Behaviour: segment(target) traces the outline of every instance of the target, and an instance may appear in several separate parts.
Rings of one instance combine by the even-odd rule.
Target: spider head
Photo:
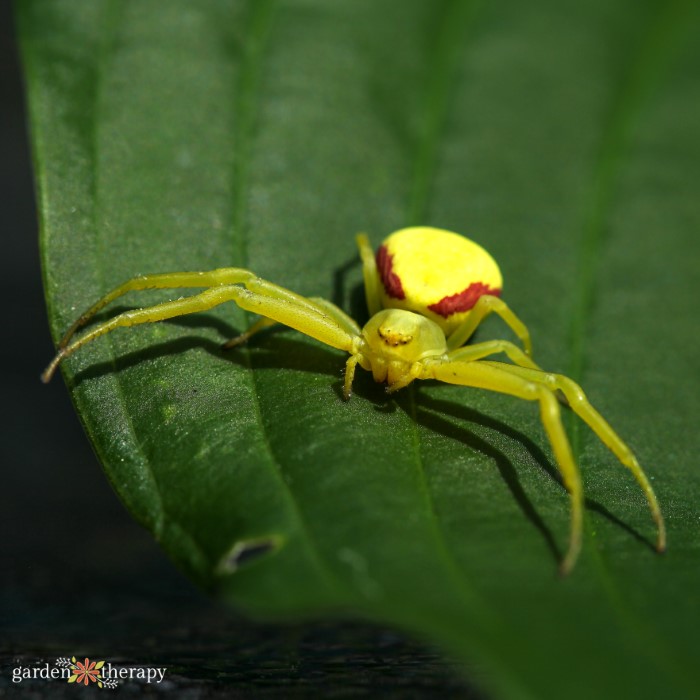
[[[447,351],[445,334],[439,326],[429,319],[416,313],[400,309],[384,309],[373,316],[363,328],[362,334],[371,352],[377,357],[389,362],[413,363],[429,356],[439,356]]]

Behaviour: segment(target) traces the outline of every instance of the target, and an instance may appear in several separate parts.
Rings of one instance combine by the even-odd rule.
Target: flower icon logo
[[[82,684],[87,686],[94,682],[101,689],[106,688],[113,689],[117,687],[118,681],[112,678],[105,678],[100,670],[105,664],[105,660],[97,661],[90,661],[89,657],[81,661],[77,661],[75,656],[69,658],[63,657],[56,659],[56,665],[60,668],[70,669],[70,675],[67,680],[70,683]]]
[[[76,661],[75,657],[72,657],[72,662],[71,667],[73,673],[68,680],[69,683],[75,682],[82,683],[87,686],[90,682],[96,682],[101,689],[102,683],[100,679],[101,675],[100,670],[104,664],[104,661],[95,662],[85,658],[84,662]]]

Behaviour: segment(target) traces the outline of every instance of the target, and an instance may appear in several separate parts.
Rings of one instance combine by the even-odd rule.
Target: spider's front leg
[[[242,308],[291,327],[328,345],[353,353],[359,337],[353,329],[328,312],[327,307],[257,277],[249,271],[235,268],[229,268],[202,273],[178,273],[137,278],[118,287],[95,304],[73,324],[66,336],[69,340],[78,327],[87,321],[94,313],[119,296],[134,289],[161,288],[172,288],[174,282],[179,286],[206,286],[207,282],[212,282],[211,288],[195,295],[139,309],[124,312],[99,324],[77,340],[59,346],[58,352],[42,375],[43,382],[49,381],[59,363],[87,343],[117,328],[160,321],[179,316],[207,310],[230,300]],[[221,283],[228,276],[245,285]]]
[[[592,405],[579,385],[568,377],[558,374],[531,370],[525,367],[507,366],[506,371],[528,380],[539,383],[553,391],[560,392],[566,399],[568,405],[591,429],[605,445],[609,448],[622,464],[630,470],[645,495],[658,530],[656,549],[662,553],[666,548],[666,534],[665,525],[656,496],[649,480],[633,452],[603,417]],[[485,364],[496,364],[488,362]]]
[[[561,565],[561,573],[568,574],[575,564],[581,548],[583,513],[583,492],[580,471],[574,459],[570,444],[561,421],[561,409],[554,391],[561,390],[577,413],[632,472],[645,493],[658,529],[657,549],[662,552],[665,547],[665,529],[656,498],[646,476],[629,449],[589,403],[578,386],[569,380],[537,370],[484,360],[474,362],[435,360],[424,360],[420,379],[432,378],[449,383],[485,389],[540,403],[541,419],[571,500],[571,517],[569,547]]]
[[[130,292],[157,289],[200,288],[221,286],[242,283],[255,278],[254,274],[248,270],[240,268],[221,268],[213,270],[200,272],[189,272],[161,273],[137,276],[118,286],[106,294],[79,316],[66,332],[58,345],[59,349],[66,347],[77,330],[86,325],[95,314],[114,301]]]
[[[311,297],[305,300],[310,302],[331,317],[336,323],[348,333],[354,336],[359,335],[361,331],[357,323],[348,315],[337,306],[328,300],[318,297]],[[222,349],[230,349],[245,343],[253,336],[259,332],[278,323],[278,321],[270,318],[262,317],[243,333],[237,336],[232,338],[222,345]],[[276,286],[259,279],[257,281],[265,285]]]

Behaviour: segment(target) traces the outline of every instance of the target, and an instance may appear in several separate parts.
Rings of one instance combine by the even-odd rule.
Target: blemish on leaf
[[[230,574],[234,573],[241,568],[250,564],[258,560],[262,557],[278,549],[283,544],[283,538],[277,535],[273,535],[268,537],[264,537],[247,540],[241,540],[236,542],[226,555],[222,557],[217,567],[217,572],[221,574]]]

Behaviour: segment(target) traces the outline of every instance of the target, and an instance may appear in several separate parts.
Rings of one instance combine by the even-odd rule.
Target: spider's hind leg
[[[375,255],[368,238],[366,234],[361,233],[356,236],[356,241],[362,262],[365,293],[369,314],[371,317],[381,310],[382,306],[380,290],[380,282],[376,264]]]
[[[265,329],[277,324],[277,321],[266,317],[262,317],[247,329],[248,330],[230,339],[221,345],[221,349],[230,349],[246,343],[252,336]]]

